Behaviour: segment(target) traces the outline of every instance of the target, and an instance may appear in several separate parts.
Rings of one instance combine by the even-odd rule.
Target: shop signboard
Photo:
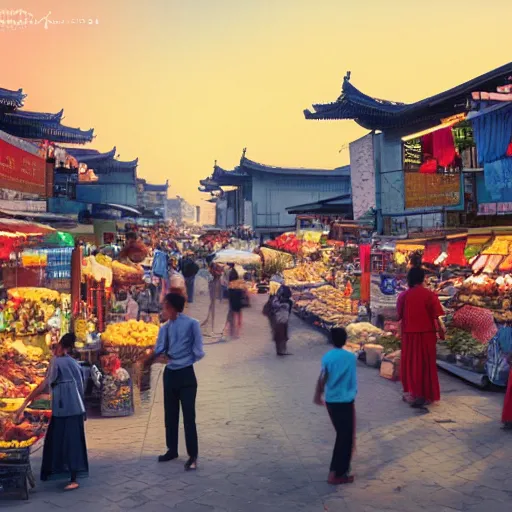
[[[480,203],[478,206],[478,215],[496,215],[497,213],[497,203]]]
[[[512,213],[512,202],[499,202],[501,203],[497,203],[497,214],[500,215],[507,215]]]
[[[37,195],[41,197],[46,197],[46,163],[44,159],[39,156],[29,153],[5,141],[0,139],[0,188],[23,192]]]
[[[404,182],[405,194],[405,209],[416,209],[436,207],[446,207],[459,205],[461,200],[461,182],[460,173],[446,174],[428,174],[416,172],[405,172]]]
[[[406,282],[406,273],[379,272],[373,271],[371,275],[370,294],[370,301],[372,313],[372,322],[374,322],[380,314],[384,320],[396,320],[396,305],[399,294],[407,289]]]

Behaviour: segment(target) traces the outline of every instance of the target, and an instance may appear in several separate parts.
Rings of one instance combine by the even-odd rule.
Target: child
[[[336,440],[333,452],[328,482],[333,485],[352,483],[354,478],[350,473],[350,467],[354,443],[355,431],[355,411],[354,402],[357,392],[356,365],[356,355],[343,349],[347,339],[347,333],[344,328],[332,328],[331,333],[332,342],[335,348],[326,353],[322,359],[322,371],[317,384],[314,403],[318,405],[326,405],[332,422],[336,432]]]

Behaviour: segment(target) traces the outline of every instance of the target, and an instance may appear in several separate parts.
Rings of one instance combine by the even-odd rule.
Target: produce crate
[[[30,460],[30,447],[18,449],[6,449],[0,450],[0,491],[8,494],[13,493],[17,493],[21,499],[28,500],[29,496],[29,486],[34,489],[35,485],[35,481],[31,467]]]

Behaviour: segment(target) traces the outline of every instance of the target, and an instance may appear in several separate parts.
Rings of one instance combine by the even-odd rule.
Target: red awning
[[[46,225],[34,222],[30,222],[14,219],[0,218],[0,231],[5,231],[13,233],[17,233],[29,236],[43,236],[53,232],[56,230]]]

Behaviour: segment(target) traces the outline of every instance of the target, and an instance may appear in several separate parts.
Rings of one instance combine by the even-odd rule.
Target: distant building
[[[138,208],[141,213],[142,217],[152,219],[167,219],[167,209],[168,201],[167,197],[169,185],[167,180],[165,184],[158,185],[147,183],[147,181],[139,178],[137,181],[137,194]]]
[[[212,200],[216,205],[216,227],[226,228],[246,225],[252,227],[259,235],[275,234],[295,228],[295,216],[286,210],[290,207],[322,200],[338,196],[351,194],[350,166],[327,170],[276,167],[257,163],[246,158],[244,149],[239,166],[229,172],[215,164],[213,174],[208,178],[199,182],[203,186],[198,190],[213,194]],[[224,192],[223,187],[232,189]]]
[[[169,220],[173,220],[179,224],[186,223],[192,223],[196,222],[197,212],[195,206],[191,205],[184,199],[178,196],[176,198],[172,198],[167,200],[167,214]]]

